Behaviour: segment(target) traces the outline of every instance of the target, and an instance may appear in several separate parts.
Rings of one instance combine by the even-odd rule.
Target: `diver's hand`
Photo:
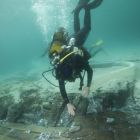
[[[75,108],[72,104],[68,103],[67,105],[68,111],[69,114],[73,116],[75,115]]]
[[[88,96],[90,91],[90,87],[83,87],[82,91],[82,95],[85,97],[87,97]]]

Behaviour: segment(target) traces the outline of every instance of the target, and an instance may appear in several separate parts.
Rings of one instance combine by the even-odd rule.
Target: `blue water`
[[[0,0],[0,75],[11,73],[19,70],[19,71],[23,70],[27,68],[32,68],[32,64],[46,61],[47,66],[47,57],[42,58],[41,56],[47,47],[47,46],[51,39],[53,33],[57,27],[62,26],[66,27],[69,32],[73,34],[73,16],[71,12],[74,8],[78,0],[20,0]],[[140,54],[140,15],[140,0],[119,0],[115,1],[109,0],[104,0],[101,6],[94,10],[92,10],[92,30],[86,43],[85,42],[85,47],[89,47],[98,40],[102,39],[104,42],[103,46],[104,52],[100,52],[100,54],[94,58],[94,61],[104,61],[128,59],[134,59],[139,58]],[[81,20],[84,13],[81,11]]]

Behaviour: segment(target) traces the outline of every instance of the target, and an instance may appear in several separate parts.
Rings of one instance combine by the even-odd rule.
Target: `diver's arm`
[[[62,96],[65,103],[68,104],[69,103],[69,99],[68,99],[66,91],[65,86],[64,80],[60,79],[57,81],[59,81],[59,85],[61,96]]]
[[[85,67],[85,69],[87,72],[87,87],[90,87],[91,85],[93,73],[93,71],[88,62]]]
[[[70,115],[74,116],[75,114],[75,107],[70,103],[66,93],[64,80],[59,80],[59,83],[60,91],[65,103],[67,104],[68,111]]]

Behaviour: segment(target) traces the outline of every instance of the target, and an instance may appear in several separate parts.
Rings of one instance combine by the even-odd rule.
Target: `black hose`
[[[47,73],[54,70],[55,69],[50,69],[48,70],[43,72],[42,75],[45,79],[47,82],[56,87],[60,87],[56,85],[51,82],[45,77],[45,73]]]

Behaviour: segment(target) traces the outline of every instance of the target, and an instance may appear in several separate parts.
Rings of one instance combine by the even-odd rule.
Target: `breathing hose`
[[[56,85],[51,82],[46,78],[45,74],[51,71],[53,72],[54,68],[53,69],[49,69],[49,70],[43,72],[42,75],[45,79],[47,82],[56,87],[60,87]]]

